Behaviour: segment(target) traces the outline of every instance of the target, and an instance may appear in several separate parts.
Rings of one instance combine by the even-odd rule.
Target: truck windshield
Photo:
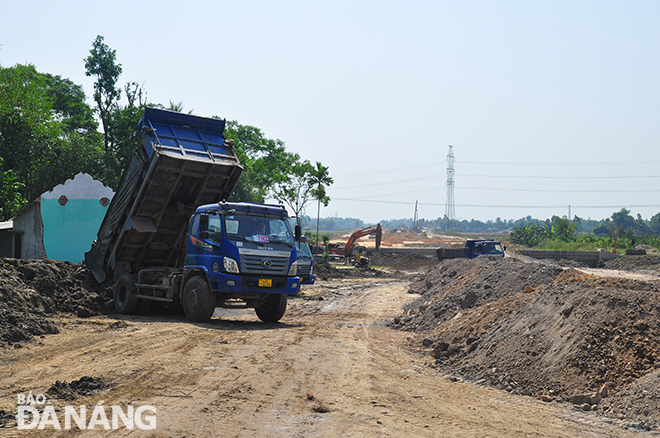
[[[225,227],[228,238],[236,240],[240,240],[259,243],[283,243],[290,245],[294,245],[294,237],[290,227],[287,221],[278,217],[258,217],[239,214],[224,216],[225,223]]]
[[[500,243],[484,243],[483,248],[484,254],[501,254],[503,253],[503,249]]]
[[[298,257],[301,257],[312,258],[312,256],[311,251],[307,242],[296,242],[296,245],[298,253]]]

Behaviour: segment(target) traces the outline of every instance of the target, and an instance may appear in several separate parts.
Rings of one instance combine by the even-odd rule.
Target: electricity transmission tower
[[[447,156],[447,184],[445,216],[448,221],[448,229],[453,229],[454,225],[455,217],[454,185],[454,173],[455,175],[454,164],[455,160],[453,150],[453,146],[449,145],[449,150]]]

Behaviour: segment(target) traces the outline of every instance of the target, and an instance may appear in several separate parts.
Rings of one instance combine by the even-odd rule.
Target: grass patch
[[[543,243],[536,248],[542,250],[567,251],[595,251],[599,249],[610,249],[599,246],[593,242],[565,242],[558,240],[550,240],[546,239]]]

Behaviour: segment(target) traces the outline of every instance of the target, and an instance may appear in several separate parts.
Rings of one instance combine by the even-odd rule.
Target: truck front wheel
[[[259,319],[264,322],[271,323],[278,322],[285,313],[287,305],[287,296],[284,294],[272,294],[266,298],[261,306],[254,309]]]
[[[186,315],[191,321],[198,322],[207,322],[212,316],[215,309],[215,298],[209,287],[205,279],[199,276],[195,276],[188,281],[184,289],[182,300],[183,308]]]
[[[135,313],[138,303],[138,299],[136,294],[137,290],[134,277],[131,275],[122,275],[118,280],[115,285],[113,298],[115,309],[122,314],[131,314]]]

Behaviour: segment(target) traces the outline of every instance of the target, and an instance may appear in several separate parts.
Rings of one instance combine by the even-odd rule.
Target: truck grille
[[[258,252],[253,250],[248,252],[241,252],[240,256],[241,268],[241,273],[250,274],[285,276],[288,274],[289,266],[289,254],[284,255],[280,252],[260,251]]]
[[[298,264],[297,269],[297,274],[298,276],[302,276],[309,275],[310,267],[310,265],[304,264],[305,265]]]

